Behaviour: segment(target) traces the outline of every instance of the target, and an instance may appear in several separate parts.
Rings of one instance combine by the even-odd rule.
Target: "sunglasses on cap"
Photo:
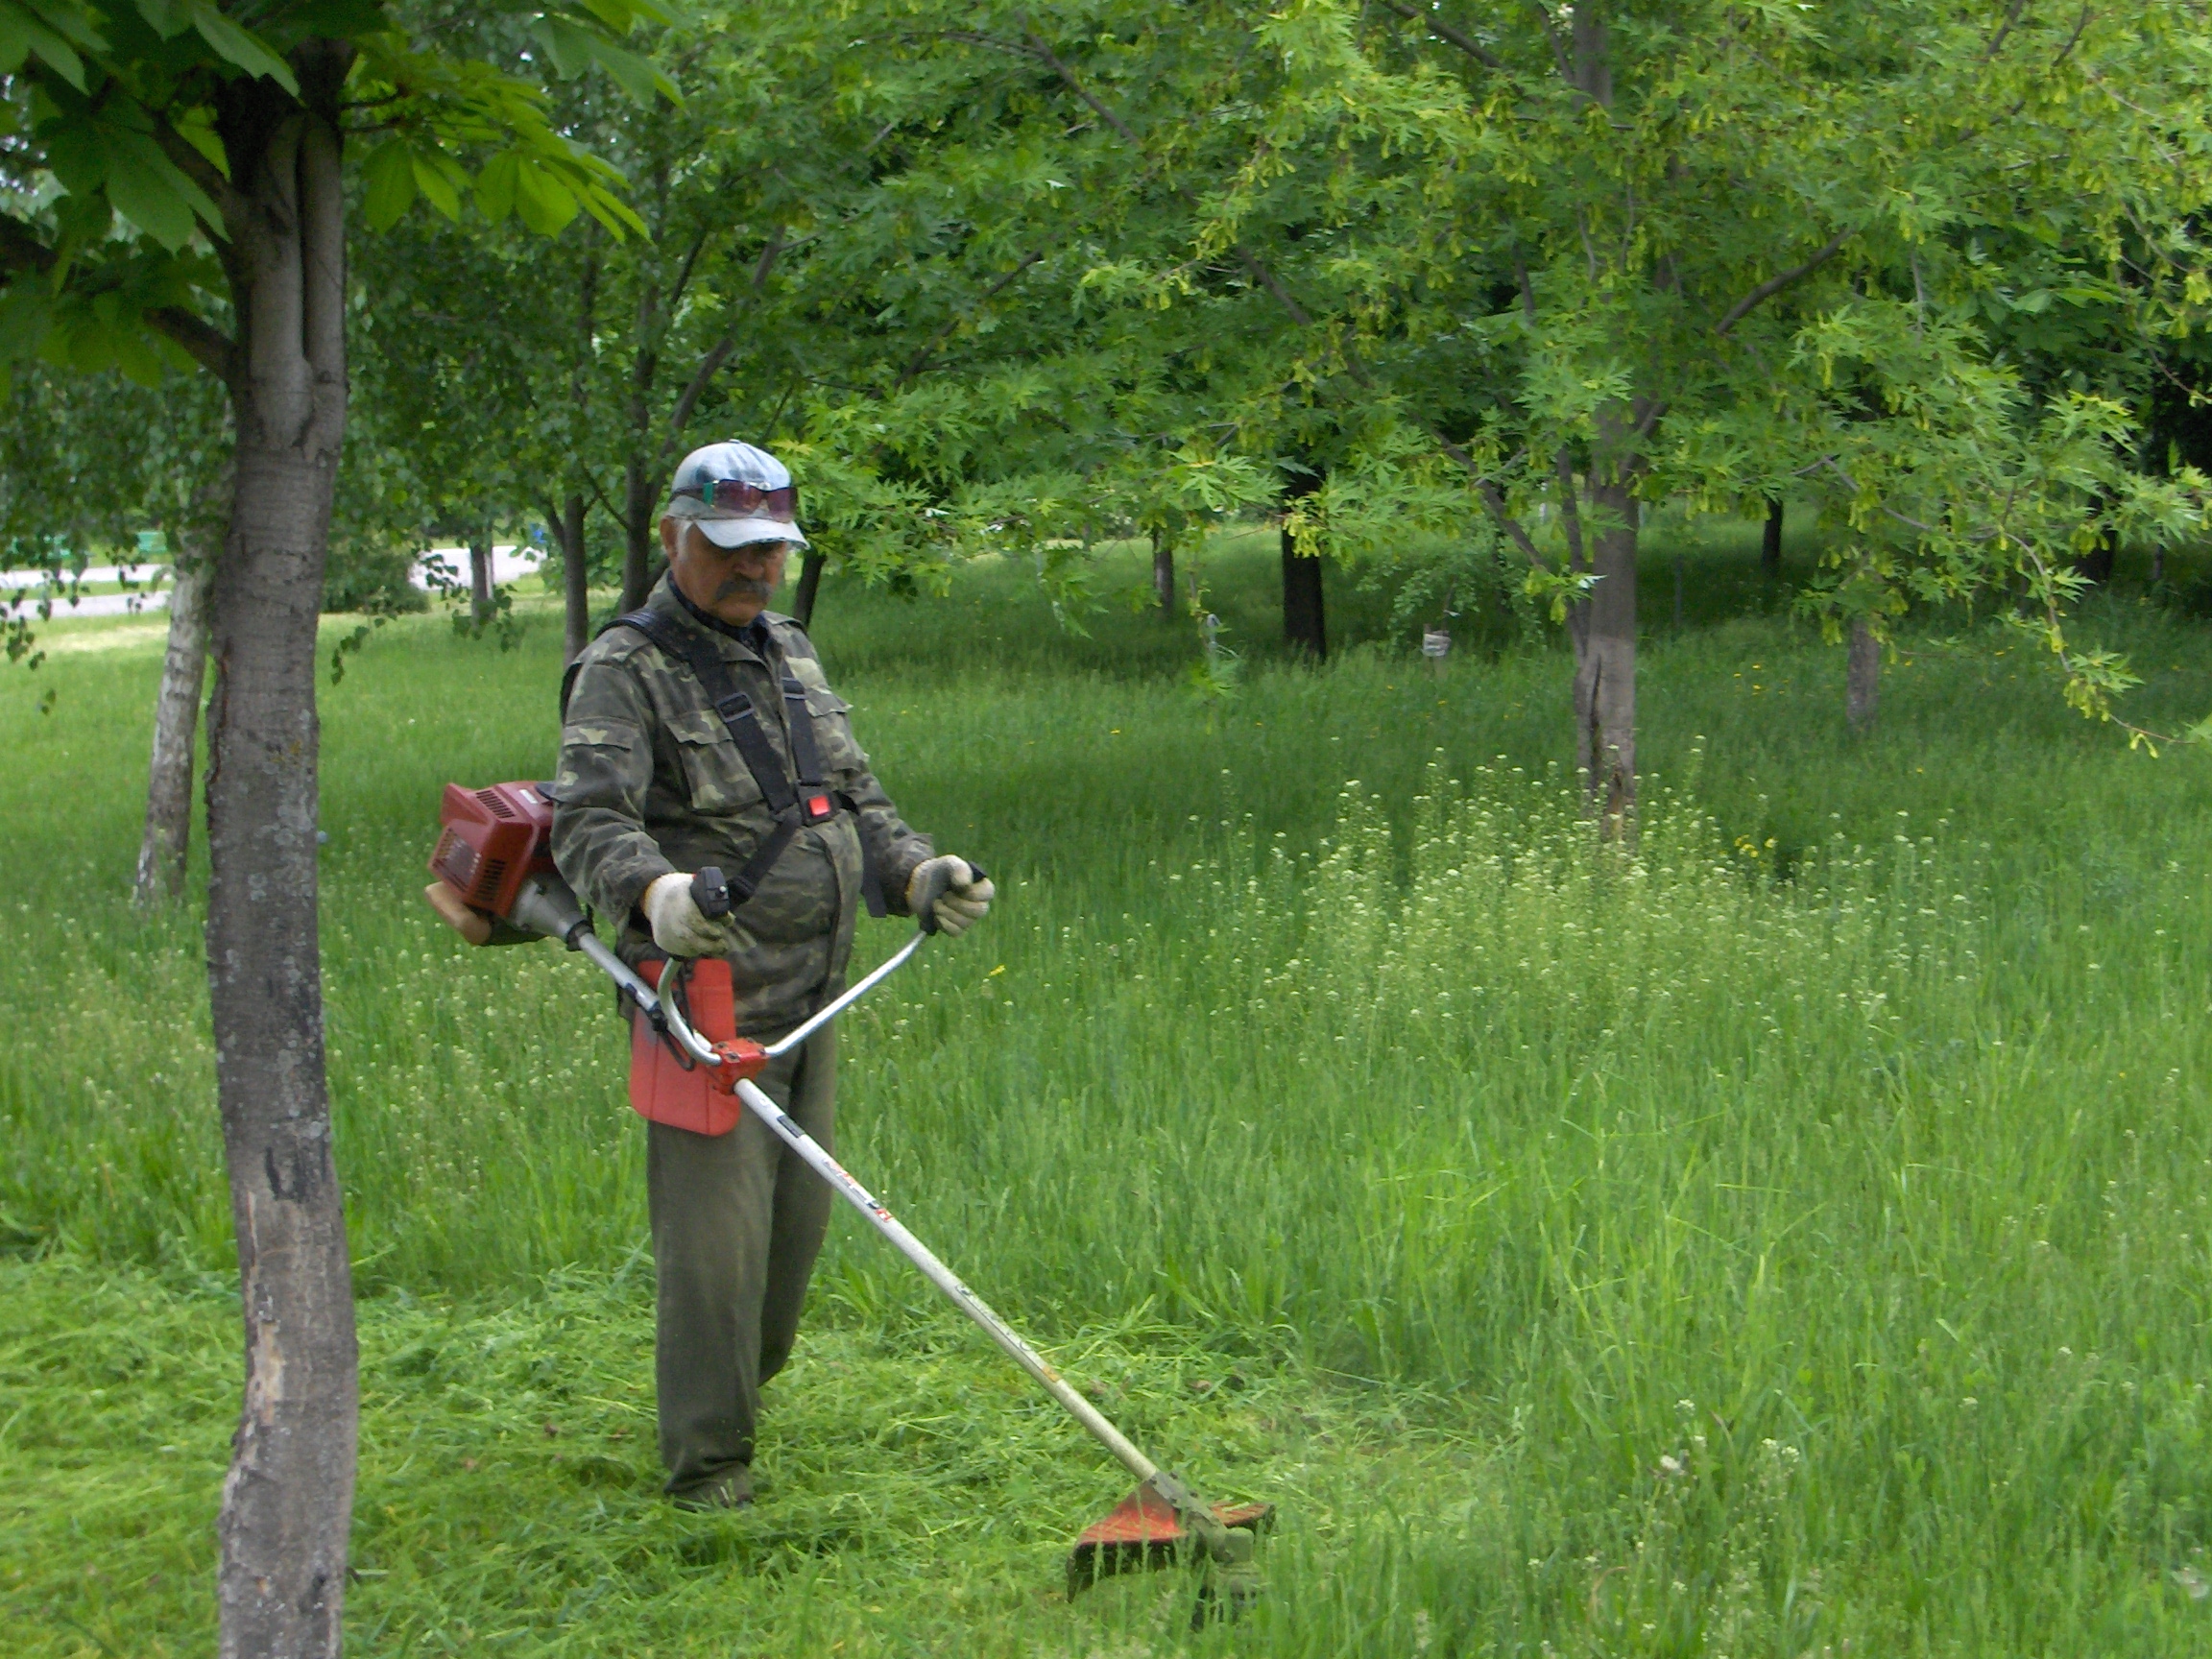
[[[735,479],[705,479],[672,492],[674,495],[700,498],[709,509],[769,518],[782,522],[796,521],[797,488],[793,485],[771,489]]]

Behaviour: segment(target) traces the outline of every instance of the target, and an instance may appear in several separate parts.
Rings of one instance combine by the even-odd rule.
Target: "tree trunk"
[[[1577,741],[1577,765],[1584,782],[1587,809],[1612,834],[1626,833],[1636,799],[1635,715],[1636,693],[1638,502],[1632,491],[1635,460],[1620,451],[1630,418],[1625,411],[1599,417],[1600,451],[1585,490],[1591,510],[1589,570],[1596,579],[1589,597],[1574,608],[1570,631],[1575,657],[1574,698]]]
[[[658,574],[656,566],[659,556],[657,496],[655,482],[642,456],[634,456],[626,463],[625,477],[626,505],[625,546],[620,609],[625,613],[641,607],[650,593]]]
[[[2092,584],[2104,585],[2110,582],[2115,571],[2117,553],[2117,538],[2107,530],[2101,530],[2089,546],[2075,562],[2075,569]]]
[[[1156,529],[1151,534],[1153,554],[1152,566],[1152,582],[1162,613],[1171,615],[1175,607],[1175,553],[1173,540],[1164,532]]]
[[[219,93],[218,128],[243,205],[227,214],[228,234],[221,249],[238,330],[229,382],[237,436],[230,523],[211,591],[211,644],[217,676],[208,712],[207,830],[211,873],[206,935],[218,1085],[241,1274],[245,1395],[219,1512],[219,1653],[226,1659],[338,1654],[359,1409],[349,1256],[326,1096],[318,939],[316,643],[333,487],[347,411],[345,226],[338,98],[352,53],[343,43],[310,38],[291,51],[307,113],[267,79],[234,78]]]
[[[1281,531],[1284,632],[1286,645],[1317,663],[1326,661],[1327,644],[1321,559],[1300,553],[1287,518]],[[1286,488],[1286,506],[1318,491],[1321,479],[1313,472],[1293,473]]]
[[[470,613],[472,623],[481,628],[491,615],[493,609],[493,551],[490,530],[479,530],[469,542],[470,591]]]
[[[801,572],[794,597],[793,618],[803,630],[810,628],[826,559],[810,549],[803,553]]]
[[[156,708],[146,818],[134,882],[133,902],[143,908],[178,896],[183,889],[191,821],[194,751],[207,651],[206,594],[212,573],[209,562],[193,554],[180,536],[170,602],[167,650]]]
[[[1686,554],[1678,545],[1672,559],[1672,630],[1677,634],[1683,631],[1685,622],[1684,612],[1686,577]]]
[[[565,498],[558,514],[551,516],[550,529],[562,551],[565,615],[565,663],[573,661],[589,644],[590,634],[588,554],[586,540],[587,502],[580,493],[572,493]]]
[[[1761,553],[1761,568],[1768,578],[1779,578],[1782,568],[1782,542],[1785,516],[1785,503],[1779,496],[1767,498],[1767,510],[1763,531]]]
[[[1847,649],[1846,705],[1847,723],[1854,735],[1863,735],[1871,730],[1877,714],[1881,655],[1881,646],[1869,622],[1863,616],[1852,621]]]

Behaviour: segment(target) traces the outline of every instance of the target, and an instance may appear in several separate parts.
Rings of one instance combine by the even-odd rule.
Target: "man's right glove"
[[[702,912],[692,894],[693,876],[685,873],[671,873],[654,880],[639,901],[657,946],[671,957],[696,958],[727,954],[735,945],[726,919],[710,919]]]
[[[916,866],[905,888],[908,911],[920,916],[922,896],[938,886],[940,877],[948,878],[930,907],[939,930],[950,937],[957,937],[987,913],[996,886],[962,859],[951,855],[937,855]]]

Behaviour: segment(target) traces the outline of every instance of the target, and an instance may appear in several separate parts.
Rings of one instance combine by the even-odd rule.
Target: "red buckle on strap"
[[[809,825],[825,823],[834,815],[835,807],[832,799],[827,794],[805,799],[803,806],[805,819]]]

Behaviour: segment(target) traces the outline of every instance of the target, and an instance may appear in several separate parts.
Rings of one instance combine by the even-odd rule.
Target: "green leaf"
[[[144,166],[119,165],[110,167],[107,180],[107,193],[114,209],[170,252],[178,251],[191,237],[195,221],[192,205],[171,179]]]
[[[71,122],[52,129],[47,137],[45,158],[48,168],[68,194],[86,197],[102,189],[111,165],[107,130],[89,123]]]
[[[137,12],[161,39],[173,38],[192,26],[190,8],[183,0],[136,0]]]
[[[161,382],[166,367],[163,356],[141,322],[137,326],[126,326],[116,330],[111,342],[117,368],[128,378],[139,386],[154,387]]]
[[[658,4],[655,0],[582,0],[585,10],[616,34],[626,34],[639,22],[675,23],[683,15],[678,9]]]
[[[362,168],[365,186],[363,204],[366,221],[373,230],[383,233],[398,222],[418,194],[418,177],[410,148],[404,140],[393,137],[372,154]]]
[[[636,104],[650,108],[658,95],[678,106],[683,103],[681,92],[673,81],[646,58],[604,41],[594,42],[593,57]]]
[[[192,179],[174,164],[150,133],[127,130],[115,132],[111,141],[113,158],[108,177],[110,200],[114,200],[116,182],[126,172],[140,176],[176,197],[211,228],[221,230],[220,210]],[[170,242],[165,232],[156,233],[173,252],[182,245],[183,236]]]
[[[577,215],[580,205],[573,191],[554,172],[535,160],[521,158],[517,171],[517,211],[527,228],[538,235],[558,235]]]
[[[192,22],[204,39],[221,58],[253,76],[270,78],[297,97],[299,85],[288,64],[258,38],[228,18],[206,0],[194,0],[191,11]]]
[[[591,58],[589,48],[591,37],[588,32],[567,21],[553,16],[541,16],[531,25],[528,32],[544,50],[559,77],[565,80],[576,77],[589,64]]]
[[[7,0],[0,0],[0,73],[15,73],[32,52],[80,92],[85,91],[84,63],[76,51],[44,21]]]
[[[495,225],[503,221],[514,208],[517,186],[518,158],[514,151],[507,151],[494,156],[482,168],[475,182],[475,193],[478,208],[488,222]]]
[[[621,89],[639,105],[650,107],[658,95],[681,105],[683,96],[671,79],[645,58],[616,45],[600,35],[559,16],[546,15],[532,26],[532,35],[543,45],[561,78],[572,79],[595,63],[606,69]]]
[[[81,50],[97,53],[107,50],[108,43],[87,14],[88,7],[64,0],[58,4],[51,0],[34,8],[16,0],[18,10],[31,11],[47,27],[65,37]]]
[[[461,205],[456,180],[447,174],[443,158],[411,152],[413,177],[423,197],[449,221],[458,221]],[[467,181],[464,174],[460,181]]]
[[[619,242],[632,232],[643,238],[648,233],[643,221],[629,204],[604,186],[587,185],[578,193],[583,207]]]

